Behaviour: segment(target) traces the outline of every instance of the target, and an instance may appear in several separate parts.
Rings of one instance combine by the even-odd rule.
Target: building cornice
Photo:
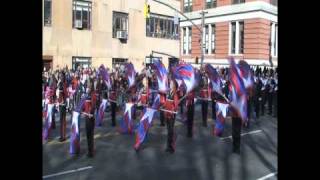
[[[241,4],[231,5],[214,8],[204,10],[208,12],[205,16],[205,23],[209,23],[229,21],[242,19],[261,18],[276,22],[277,22],[277,7],[266,2],[260,1],[253,1],[255,2],[250,2]],[[200,14],[201,10],[192,12],[188,13],[184,14],[189,17],[196,24],[201,24],[201,16]],[[180,24],[180,26],[191,26],[191,23],[186,20],[185,18],[181,17]]]

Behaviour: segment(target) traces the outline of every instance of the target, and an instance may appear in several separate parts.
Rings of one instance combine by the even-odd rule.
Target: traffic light
[[[144,9],[144,14],[145,18],[149,18],[150,16],[150,5],[146,3],[145,2]]]
[[[149,18],[150,16],[150,5],[148,3],[147,10],[147,14]]]

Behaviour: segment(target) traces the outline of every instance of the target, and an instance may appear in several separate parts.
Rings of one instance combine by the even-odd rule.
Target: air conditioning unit
[[[127,39],[127,32],[125,31],[117,31],[116,37],[119,39]]]
[[[82,21],[80,20],[76,20],[75,23],[75,28],[80,29],[82,29]]]

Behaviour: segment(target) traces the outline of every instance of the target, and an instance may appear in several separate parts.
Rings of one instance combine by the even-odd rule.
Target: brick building
[[[203,30],[204,46],[204,63],[210,63],[223,66],[228,64],[227,59],[228,56],[234,56],[236,60],[240,59],[244,59],[251,65],[264,65],[268,66],[272,64],[277,67],[278,42],[277,0],[181,0],[181,11],[194,22],[197,26],[201,27],[202,21],[201,10],[206,11]],[[182,59],[187,62],[196,63],[201,61],[200,31],[186,19],[182,18],[180,22],[181,38],[180,42],[181,46],[180,54]]]

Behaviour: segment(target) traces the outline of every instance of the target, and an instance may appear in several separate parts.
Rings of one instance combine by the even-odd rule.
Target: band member
[[[180,104],[180,113],[183,114],[184,112],[185,99],[183,99]],[[184,96],[179,93],[179,98],[182,98]],[[181,91],[180,91],[179,92],[183,92]]]
[[[167,129],[168,133],[167,144],[166,152],[174,153],[175,151],[175,139],[176,137],[174,129],[175,119],[176,113],[178,109],[178,97],[179,99],[177,92],[177,84],[172,78],[170,81],[170,92],[165,95],[163,93],[161,96],[161,105],[165,107],[163,108],[167,111],[164,111],[164,115],[167,123]]]
[[[117,83],[116,76],[111,76],[111,90],[110,88],[108,96],[110,98],[108,99],[111,105],[111,113],[112,125],[113,127],[116,126],[116,112],[117,102],[116,104],[117,100],[117,89],[120,89],[117,87]]]
[[[267,83],[268,79],[267,79],[264,74],[261,80],[262,84],[261,93],[262,98],[261,105],[261,114],[263,117],[265,110],[265,106],[267,97],[267,93],[269,89],[267,88],[269,87]],[[265,69],[264,71],[266,72]]]
[[[241,134],[242,120],[240,115],[238,111],[232,106],[230,106],[229,111],[230,114],[232,118],[232,134],[233,152],[239,154],[240,154],[240,146]],[[229,84],[229,90],[231,91],[232,87],[233,88],[231,84]],[[229,96],[229,99],[232,99],[232,96]]]
[[[54,92],[52,87],[48,86],[45,93],[45,106],[43,114],[43,116],[45,119],[44,129],[43,134],[43,138],[44,140],[48,140],[52,127],[52,112],[54,108],[54,100],[53,95],[54,97]]]
[[[60,137],[59,141],[61,142],[66,140],[66,106],[67,90],[65,77],[63,73],[60,73],[60,74],[57,91],[58,91],[57,102],[59,106],[60,122]]]
[[[126,92],[129,96],[127,100],[129,100],[126,102],[134,104],[133,106],[132,113],[132,120],[135,120],[136,118],[136,110],[137,94],[137,88],[136,84],[132,86],[128,89],[127,90]]]
[[[240,148],[241,134],[240,136],[241,131],[242,121],[241,119],[235,111],[233,111],[232,116],[232,132],[233,148],[233,152],[239,154],[240,154]]]
[[[57,86],[57,79],[55,75],[53,73],[52,75],[50,85],[51,89],[52,87],[53,92],[56,92]],[[52,110],[52,129],[55,129],[56,128],[55,119],[55,114],[56,110],[55,106]],[[53,97],[52,97],[54,102],[56,101],[56,97],[57,97],[56,93],[53,93]]]
[[[158,89],[158,85],[156,76],[157,75],[153,74],[152,79],[152,88],[154,91],[152,94],[152,101],[154,100],[157,95],[157,94],[156,90]],[[164,112],[162,111],[159,112],[160,116],[160,126],[165,126],[165,119]],[[161,98],[164,97],[166,97],[165,93],[159,92]]]
[[[97,79],[96,79],[94,75],[92,75],[92,78],[94,78],[94,86],[96,98],[96,113],[99,114],[99,109],[102,102],[102,94],[103,82],[102,77],[100,74]],[[97,126],[101,126],[103,117],[101,117],[102,119],[98,119],[98,117],[96,120]]]
[[[278,88],[278,82],[277,75],[275,72],[275,83],[274,94],[274,98],[273,102],[274,106],[274,110],[273,113],[274,113],[273,117],[277,117],[277,102]]]
[[[254,109],[256,113],[256,118],[258,119],[260,116],[260,109],[262,101],[262,96],[261,92],[262,84],[261,80],[257,77],[255,77],[254,86],[254,96],[253,94],[254,98],[253,97],[254,101],[254,107],[255,107]]]
[[[79,83],[78,72],[75,72],[71,82],[72,92],[73,92],[72,95],[73,93],[72,98],[73,98],[72,102],[72,106],[75,107],[76,107],[79,100],[77,95],[79,86]]]
[[[160,126],[165,126],[165,122],[164,124],[165,121],[165,118],[164,111],[161,111],[159,112],[160,116]],[[166,94],[162,93],[159,93],[161,98],[163,97],[166,98]]]
[[[102,93],[102,89],[103,85],[102,86],[103,82],[102,77],[103,76],[99,75],[97,80],[96,78],[94,82],[95,86],[95,88],[97,99],[97,101],[96,104],[97,102],[97,106],[98,108],[101,103],[102,99],[101,97]]]
[[[268,110],[268,114],[271,115],[272,115],[273,96],[274,94],[275,83],[274,79],[270,77],[268,82],[269,86],[267,94]]]
[[[208,96],[209,98],[208,89],[208,79],[204,74],[202,77],[202,86],[200,90],[201,105],[202,113],[202,125],[205,127],[207,127],[207,120],[208,104]]]
[[[93,79],[89,78],[87,81],[87,86],[86,90],[87,98],[84,105],[84,112],[86,128],[86,132],[88,147],[88,152],[87,156],[89,157],[93,157],[94,153],[94,132],[95,120],[94,116],[96,101],[96,97],[94,89]]]
[[[193,135],[193,129],[194,113],[194,101],[195,93],[193,89],[191,92],[189,92],[186,98],[187,115],[187,137],[191,138]]]
[[[216,118],[216,101],[215,96],[216,98],[215,93],[214,91],[211,90],[213,89],[211,88],[212,86],[210,81],[209,87],[209,91],[208,91],[211,98],[212,106],[212,119],[215,120]]]
[[[245,124],[248,129],[250,126],[250,122],[252,114],[251,112],[252,110],[253,94],[253,88],[249,88],[247,91],[247,113],[248,119],[246,124]]]
[[[147,107],[150,105],[150,100],[149,95],[150,97],[150,91],[148,85],[148,78],[146,77],[144,78],[143,78],[142,82],[142,86],[139,92],[138,105],[138,106]]]

